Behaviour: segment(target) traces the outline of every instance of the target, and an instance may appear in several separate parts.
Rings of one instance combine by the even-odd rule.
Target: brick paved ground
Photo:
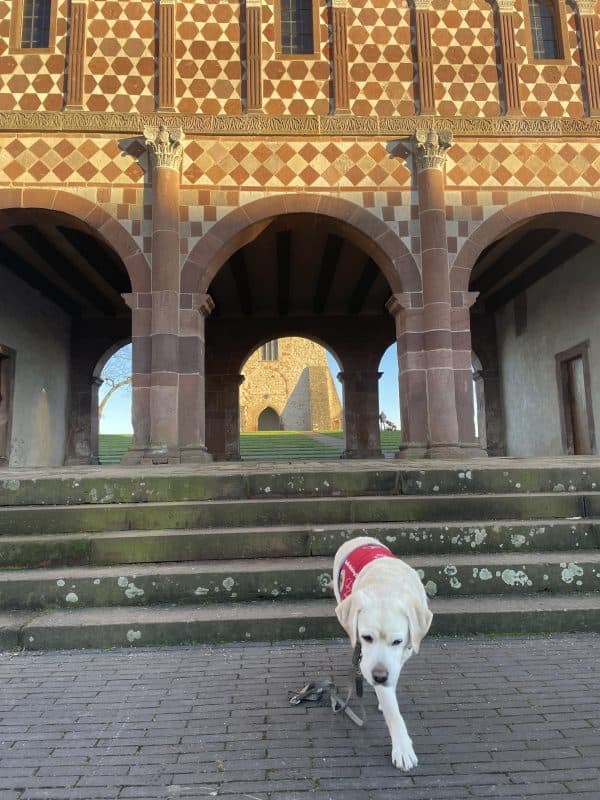
[[[401,704],[420,759],[419,767],[408,775],[391,768],[388,737],[370,690],[367,698],[368,728],[362,731],[324,707],[289,707],[288,694],[307,680],[332,673],[343,683],[351,655],[349,646],[341,642],[50,653],[0,654],[0,800],[131,798],[199,798],[220,797],[261,800],[430,800],[496,797],[505,800],[560,797],[600,799],[600,635],[578,635],[541,638],[463,639],[429,639],[406,667],[400,682]]]

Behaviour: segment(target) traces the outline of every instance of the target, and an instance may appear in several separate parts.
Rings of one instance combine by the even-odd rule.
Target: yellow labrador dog
[[[337,603],[336,614],[354,646],[360,641],[362,653],[360,668],[365,680],[374,688],[392,740],[392,761],[395,766],[404,770],[412,769],[418,763],[409,734],[398,706],[396,687],[402,667],[413,653],[418,653],[421,642],[429,629],[433,616],[428,607],[426,592],[416,571],[403,561],[395,557],[389,549],[372,537],[357,537],[345,543],[338,549],[334,561],[333,583]]]

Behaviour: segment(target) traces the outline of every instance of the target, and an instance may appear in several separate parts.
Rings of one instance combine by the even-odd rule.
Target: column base
[[[381,449],[374,448],[376,449],[366,449],[354,450],[348,449],[342,452],[340,456],[341,459],[383,459],[384,457]]]
[[[409,443],[403,444],[401,443],[398,450],[394,455],[394,459],[420,459],[424,458],[427,451],[427,444]]]
[[[133,446],[123,455],[121,463],[125,465],[157,465],[191,463],[203,463],[212,461],[212,457],[203,445],[182,447],[162,445],[149,445],[145,447]]]
[[[487,458],[487,452],[476,444],[446,443],[440,443],[436,444],[430,444],[427,448],[424,454],[424,458],[429,459],[453,459],[476,458]]]

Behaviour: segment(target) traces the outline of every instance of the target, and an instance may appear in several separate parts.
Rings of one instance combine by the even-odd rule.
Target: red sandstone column
[[[215,460],[223,461],[240,460],[240,421],[239,388],[245,376],[235,373],[224,374],[206,374],[206,442],[207,448]]]
[[[347,39],[348,14],[347,0],[332,0],[332,28],[333,64],[334,111],[338,113],[349,113],[348,66]]]
[[[423,293],[423,342],[427,380],[428,447],[425,456],[430,457],[454,456],[461,454],[455,394],[455,381],[453,357],[451,307],[445,209],[444,168],[447,150],[452,143],[452,134],[448,131],[439,132],[420,129],[414,135],[414,152],[417,171]]]
[[[428,434],[427,407],[427,378],[423,342],[423,317],[422,308],[411,308],[411,295],[404,293],[398,293],[393,295],[386,304],[386,308],[395,319],[398,356],[398,369],[401,429],[401,443],[396,457],[416,458],[424,456],[427,450]]]
[[[341,458],[382,458],[379,428],[379,407],[378,382],[382,374],[376,370],[367,366],[354,365],[338,374],[343,386],[343,394],[345,450]]]
[[[594,18],[596,14],[596,0],[575,0],[579,18],[580,40],[582,55],[585,90],[589,116],[600,116],[600,90],[599,59],[594,22]]]
[[[140,463],[150,441],[150,390],[151,356],[152,300],[151,293],[136,293],[123,294],[124,300],[131,309],[132,329],[132,413],[133,441],[132,445],[124,455],[122,461],[126,464]]]
[[[87,14],[87,0],[72,0],[71,5],[68,50],[67,85],[66,106],[78,108],[83,106],[83,91],[85,56],[85,49]]]
[[[261,0],[246,0],[246,100],[248,112],[260,111],[262,107],[262,59],[261,55],[262,37],[262,15]]]
[[[431,47],[430,16],[431,0],[414,0],[415,10],[415,26],[418,74],[419,108],[419,114],[435,114],[435,108],[433,62]]]
[[[510,115],[520,115],[522,111],[519,91],[518,62],[516,52],[514,24],[513,20],[515,0],[496,0],[499,14],[501,64],[503,77],[505,114]]]
[[[158,108],[162,110],[175,110],[175,15],[176,9],[175,0],[160,0],[159,9],[158,54]]]

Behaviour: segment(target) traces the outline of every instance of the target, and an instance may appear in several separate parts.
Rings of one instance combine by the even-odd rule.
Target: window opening
[[[20,47],[24,49],[48,48],[50,39],[51,0],[23,0],[22,13],[22,19],[20,37]]]
[[[280,0],[281,26],[281,52],[285,55],[310,54],[314,53],[313,18],[312,0]]]
[[[557,11],[554,0],[529,0],[529,9],[533,51],[534,58],[547,60],[563,58],[558,35],[558,26]]]
[[[278,360],[278,341],[279,340],[275,339],[264,344],[261,349],[261,359],[264,361],[274,361]]]

